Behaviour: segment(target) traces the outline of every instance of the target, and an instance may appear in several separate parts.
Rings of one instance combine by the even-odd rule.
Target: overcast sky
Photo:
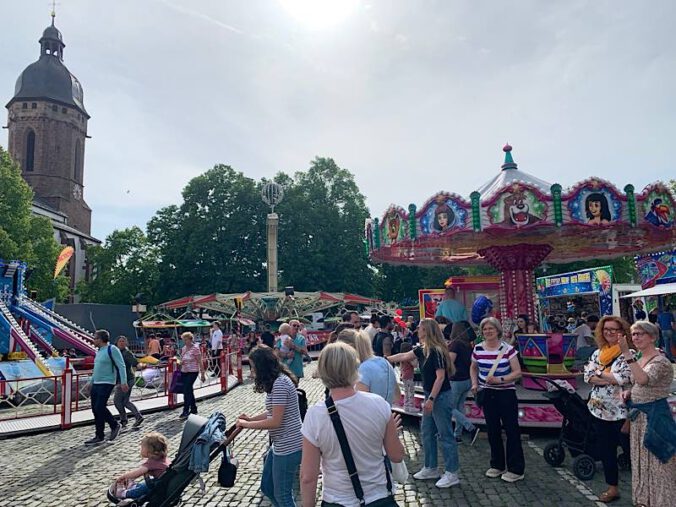
[[[180,202],[180,192],[189,180],[218,163],[226,163],[255,179],[305,169],[316,155],[329,157],[353,172],[373,215],[381,216],[390,203],[420,205],[438,190],[453,191],[465,197],[500,170],[503,143],[510,142],[518,168],[565,187],[593,175],[607,179],[621,188],[632,182],[640,192],[647,183],[674,178],[676,103],[676,38],[673,34],[676,5],[674,1],[566,0],[553,1],[443,0],[314,0],[354,7],[327,19],[291,5],[312,0],[118,0],[114,1],[58,0],[56,23],[65,40],[65,63],[83,85],[85,105],[91,116],[85,162],[85,198],[93,210],[93,234],[103,239],[112,230],[133,225],[143,226],[159,207]],[[4,104],[11,98],[18,73],[39,57],[38,39],[50,20],[48,0],[0,0],[0,96]],[[4,131],[0,143],[7,147]]]

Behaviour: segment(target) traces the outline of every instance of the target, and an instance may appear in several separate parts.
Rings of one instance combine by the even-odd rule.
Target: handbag
[[[235,483],[238,465],[238,460],[231,457],[229,449],[224,447],[221,463],[218,470],[218,482],[220,486],[228,488],[233,486]]]
[[[179,370],[173,372],[170,384],[169,393],[172,394],[179,394],[183,392],[183,383],[182,372]]]
[[[484,388],[480,388],[477,392],[475,396],[475,403],[479,408],[483,408],[485,402],[485,398],[486,394]],[[497,367],[505,352],[505,348],[499,352],[499,353],[494,362],[486,377],[486,378],[490,377],[494,374]]]
[[[325,401],[329,415],[338,439],[342,453],[355,495],[359,501],[360,506],[367,507],[398,507],[392,491],[392,481],[387,463],[384,463],[387,483],[388,496],[374,501],[367,504],[364,499],[364,495],[355,464],[342,422],[335,406],[333,399],[330,395]],[[322,501],[322,505],[332,505]]]

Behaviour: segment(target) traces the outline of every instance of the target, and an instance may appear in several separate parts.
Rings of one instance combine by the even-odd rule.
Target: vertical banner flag
[[[73,247],[67,246],[62,250],[57,259],[54,272],[54,278],[56,278],[65,267],[74,253]]]

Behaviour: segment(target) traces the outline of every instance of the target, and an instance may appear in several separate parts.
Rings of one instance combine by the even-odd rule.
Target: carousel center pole
[[[478,252],[491,266],[500,271],[501,276],[500,287],[500,310],[503,321],[507,320],[514,322],[519,314],[527,314],[531,322],[536,321],[534,295],[534,286],[535,282],[533,272],[536,267],[547,257],[553,248],[549,245],[540,245],[519,244],[504,246],[493,246],[482,249]]]

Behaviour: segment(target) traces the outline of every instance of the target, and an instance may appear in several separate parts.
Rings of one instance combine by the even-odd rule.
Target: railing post
[[[239,383],[243,383],[243,377],[242,356],[242,349],[240,346],[240,348],[237,352],[237,379]]]
[[[170,385],[173,378],[173,373],[175,370],[176,360],[173,358],[171,358],[168,363],[167,367],[165,370],[165,391],[167,395],[168,401],[168,405],[170,409],[174,409],[177,405],[177,395],[170,392]]]
[[[72,407],[73,371],[68,366],[68,359],[66,362],[66,367],[63,372],[61,382],[62,382],[61,413],[61,429],[68,429],[72,427]],[[76,391],[76,396],[79,396],[79,385]]]
[[[229,366],[228,355],[230,351],[229,346],[225,349],[221,349],[220,355],[218,356],[218,360],[220,364],[220,376],[221,390],[224,394],[227,393],[228,387]]]

